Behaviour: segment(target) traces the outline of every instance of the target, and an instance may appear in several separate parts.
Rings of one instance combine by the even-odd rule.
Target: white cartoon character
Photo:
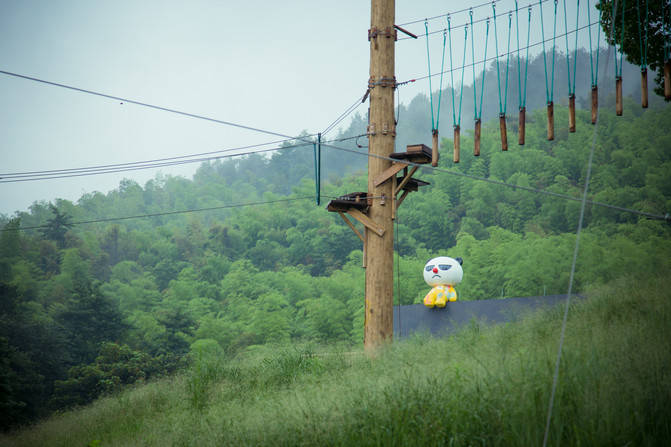
[[[452,258],[443,256],[430,259],[424,267],[424,279],[428,285],[433,286],[430,292],[424,297],[424,305],[430,308],[437,307],[442,308],[446,306],[447,301],[457,301],[457,295],[453,286],[461,282],[463,275],[462,262],[464,261],[460,258]]]

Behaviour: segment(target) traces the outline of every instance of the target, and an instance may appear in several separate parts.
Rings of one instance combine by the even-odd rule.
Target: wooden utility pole
[[[393,338],[393,232],[392,209],[395,198],[393,181],[388,181],[376,186],[375,179],[392,166],[390,161],[374,157],[378,155],[388,157],[393,153],[396,130],[394,111],[395,69],[395,51],[396,31],[394,27],[395,15],[395,0],[371,0],[371,27],[369,31],[370,51],[370,68],[369,91],[370,104],[368,133],[369,141],[368,178],[368,196],[372,197],[368,214],[370,218],[384,232],[381,236],[368,228],[365,229],[364,253],[366,269],[364,341],[365,350],[370,353]]]

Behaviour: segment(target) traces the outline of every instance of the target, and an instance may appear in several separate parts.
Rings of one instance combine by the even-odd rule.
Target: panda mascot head
[[[463,275],[462,265],[463,261],[460,257],[454,258],[442,256],[431,259],[427,262],[424,268],[423,276],[427,284],[433,287],[440,285],[448,285],[453,286],[461,282]]]

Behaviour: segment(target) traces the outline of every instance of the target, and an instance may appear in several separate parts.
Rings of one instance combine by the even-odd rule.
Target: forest
[[[28,423],[58,410],[79,406],[129,385],[168,375],[187,365],[190,351],[215,344],[227,358],[271,344],[308,341],[354,345],[363,343],[363,278],[361,242],[336,214],[325,211],[326,201],[346,193],[366,190],[366,155],[352,137],[365,133],[366,118],[357,114],[323,151],[322,205],[316,206],[312,145],[285,144],[271,155],[254,154],[203,163],[191,179],[159,173],[143,186],[127,178],[114,191],[86,193],[78,201],[35,202],[28,211],[0,217],[0,381],[3,430]],[[462,132],[462,162],[452,165],[451,116],[441,133],[441,172],[422,168],[416,176],[431,183],[406,199],[396,218],[396,304],[418,303],[427,290],[420,271],[427,259],[440,254],[463,257],[465,275],[458,292],[461,300],[475,300],[566,293],[581,202],[514,188],[520,186],[581,198],[593,135],[586,87],[578,99],[577,133],[568,133],[568,108],[556,103],[556,140],[547,142],[544,104],[529,104],[525,146],[517,146],[515,119],[509,119],[510,151],[501,152],[495,105],[484,108],[481,157],[467,153],[473,145],[472,132]],[[654,98],[646,111],[629,95],[625,101],[625,117],[615,117],[613,96],[603,92],[588,199],[636,211],[662,215],[671,211],[671,112],[661,99]],[[669,274],[671,266],[671,229],[669,223],[619,209],[588,204],[573,288],[579,294],[628,276],[648,278]],[[429,98],[420,96],[399,107],[398,146],[430,140]],[[529,63],[530,81],[543,67],[537,57]],[[479,181],[460,174],[506,182],[510,188]],[[625,86],[625,93],[637,91],[635,74]],[[488,69],[488,82],[495,82],[494,66]],[[359,151],[362,155],[339,151],[338,147]],[[602,76],[601,83],[615,83],[611,77]],[[639,69],[628,65],[624,76]],[[511,96],[518,93],[511,82]],[[612,92],[612,84],[601,91]]]

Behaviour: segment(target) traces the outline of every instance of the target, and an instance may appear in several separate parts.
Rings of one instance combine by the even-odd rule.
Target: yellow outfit
[[[445,307],[447,301],[457,301],[457,295],[455,290],[452,286],[448,285],[438,285],[431,289],[431,291],[425,296],[424,301],[425,306],[432,308],[435,306],[441,308]]]

